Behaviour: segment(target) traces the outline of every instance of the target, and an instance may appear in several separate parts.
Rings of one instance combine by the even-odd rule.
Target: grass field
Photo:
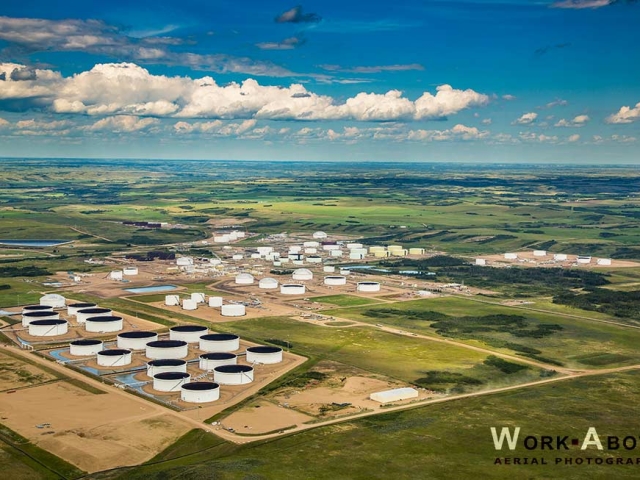
[[[325,303],[342,307],[358,306],[365,305],[378,302],[376,299],[371,299],[349,295],[328,295],[330,296],[314,297],[310,298],[310,300],[321,303]]]
[[[459,335],[455,337],[469,343],[503,349],[508,348],[505,343],[514,343],[539,350],[539,356],[561,362],[567,366],[581,368],[591,366],[590,357],[584,362],[582,356],[596,354],[608,356],[612,363],[597,365],[603,367],[610,367],[640,363],[640,352],[637,348],[640,337],[640,330],[590,321],[565,317],[551,313],[543,313],[516,308],[482,303],[458,297],[443,297],[432,299],[386,304],[383,308],[394,308],[398,314],[379,318],[363,315],[367,311],[374,311],[381,306],[362,307],[328,310],[322,312],[329,315],[372,323],[382,323],[421,333],[435,335],[435,330],[431,327],[432,321],[411,319],[401,313],[405,311],[437,312],[456,317],[495,315],[519,315],[525,317],[532,325],[547,324],[556,324],[562,327],[561,330],[543,338],[517,337],[505,332],[492,331],[474,335]]]
[[[157,480],[170,478],[263,479],[320,479],[388,478],[401,479],[438,478],[446,479],[469,478],[545,478],[584,479],[637,478],[637,466],[586,465],[585,458],[636,458],[635,451],[597,451],[593,447],[586,451],[571,446],[565,451],[527,451],[519,444],[514,452],[496,452],[491,438],[490,427],[521,426],[521,435],[557,435],[583,439],[589,427],[595,427],[599,435],[636,436],[640,426],[635,411],[640,398],[640,372],[631,372],[607,377],[601,376],[559,382],[542,386],[385,414],[316,429],[278,439],[243,446],[217,442],[204,433],[192,432],[147,465],[93,476],[97,479],[138,479]],[[494,465],[496,457],[543,457],[549,464],[536,466]],[[583,459],[584,465],[564,465],[564,458]],[[555,457],[562,459],[560,465],[555,464]]]

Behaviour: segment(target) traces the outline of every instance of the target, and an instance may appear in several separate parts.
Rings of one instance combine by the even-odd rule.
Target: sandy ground
[[[261,401],[232,414],[224,419],[223,424],[224,428],[232,428],[238,433],[249,433],[247,434],[264,433],[282,429],[307,422],[313,420],[314,418],[291,409],[282,407],[266,401]]]
[[[592,257],[591,264],[577,264],[577,255],[567,255],[567,261],[555,261],[553,252],[541,257],[535,257],[532,251],[521,251],[512,253],[517,253],[518,258],[514,260],[505,259],[503,254],[497,255],[482,255],[477,257],[486,259],[489,266],[512,265],[516,265],[528,267],[567,267],[590,268],[602,269],[619,268],[636,268],[640,267],[640,263],[626,260],[620,260],[612,259],[611,265],[598,265],[597,261],[599,257]]]
[[[34,365],[31,365],[20,360],[0,352],[0,393],[4,391],[25,387],[53,380],[57,377],[41,369]]]
[[[42,448],[59,456],[89,473],[122,466],[138,464],[147,460],[172,443],[191,428],[174,417],[159,413],[157,408],[143,406],[138,402],[110,392],[98,395],[87,392],[63,381],[17,391],[11,394],[0,395],[0,415],[2,423],[24,436]],[[38,429],[36,424],[51,423],[51,428]]]

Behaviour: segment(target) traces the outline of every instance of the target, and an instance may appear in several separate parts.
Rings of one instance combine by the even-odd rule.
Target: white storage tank
[[[50,312],[54,310],[53,309],[52,307],[47,305],[30,305],[28,306],[24,306],[21,313],[24,315],[26,313],[40,311],[46,311]]]
[[[153,376],[159,373],[168,372],[178,372],[187,373],[187,363],[185,360],[177,359],[157,359],[147,362],[147,376],[153,378]]]
[[[96,354],[96,360],[98,365],[106,367],[118,367],[125,366],[130,364],[132,360],[132,355],[130,350],[124,349],[109,349],[107,350],[102,350]]]
[[[317,231],[312,235],[314,239],[326,239],[328,235],[325,232],[321,231]]]
[[[227,243],[230,241],[230,237],[228,234],[224,234],[222,235],[215,235],[213,238],[213,239],[215,243]]]
[[[379,292],[381,288],[381,286],[379,282],[358,282],[357,285],[357,291],[362,292]]]
[[[308,247],[304,249],[304,253],[307,255],[313,254],[317,254],[317,248]]]
[[[252,253],[250,256],[251,259],[259,259],[263,257],[258,253]]]
[[[169,337],[170,335],[170,340],[176,340],[183,341],[189,343],[199,343],[200,337],[209,333],[209,329],[205,326],[195,325],[179,325],[170,328]]]
[[[32,336],[43,337],[63,335],[68,332],[68,323],[66,320],[58,319],[51,319],[47,320],[35,320],[30,322],[28,326],[28,333]]]
[[[254,278],[251,274],[247,273],[240,273],[242,274],[238,274],[235,278],[235,283],[241,285],[246,285],[253,284],[254,282]]]
[[[75,356],[93,356],[104,349],[103,342],[99,340],[91,339],[81,339],[70,342],[69,349],[70,355]]]
[[[182,304],[182,309],[185,310],[194,311],[192,310],[197,310],[198,306],[197,302],[195,300],[188,298],[190,299],[183,299]]]
[[[385,252],[386,250],[386,248],[382,246],[372,246],[370,247],[369,248],[369,253],[373,254],[377,252]]]
[[[198,303],[205,303],[205,294],[203,293],[198,292],[196,293],[191,293],[191,299],[196,301]]]
[[[578,256],[577,259],[577,263],[580,264],[590,264],[592,259],[592,257],[590,256]]]
[[[326,251],[339,250],[341,247],[335,243],[323,243],[322,248]]]
[[[363,249],[363,244],[359,243],[347,243],[347,245],[346,245],[349,250],[359,249]],[[365,252],[366,254],[366,251]]]
[[[223,303],[223,297],[215,296],[210,296],[209,299],[209,307],[221,307]]]
[[[123,318],[119,316],[112,316],[96,316],[87,318],[85,324],[85,329],[87,332],[98,333],[110,333],[119,331],[123,329]]]
[[[424,255],[425,253],[425,249],[423,248],[410,248],[409,250],[409,254],[414,255]]]
[[[482,266],[486,266],[487,262],[486,263],[486,259],[480,258],[476,258],[475,261],[475,265]]]
[[[607,266],[612,264],[612,260],[609,258],[599,258],[597,261],[597,265],[600,265]]]
[[[135,276],[139,274],[139,270],[138,267],[130,266],[131,267],[127,267],[123,268],[123,274],[126,276]]]
[[[220,396],[220,388],[218,384],[213,382],[190,382],[188,383],[184,383],[181,387],[181,400],[190,403],[210,403],[219,400]]]
[[[306,290],[305,285],[297,284],[282,284],[280,287],[280,293],[286,295],[296,295],[305,294]]]
[[[290,246],[289,249],[288,253],[291,254],[300,254],[301,250],[302,252],[302,247],[300,246]]]
[[[241,254],[233,254],[232,256],[232,260],[241,260],[245,257]]]
[[[214,381],[221,385],[238,385],[247,384],[253,382],[254,376],[254,371],[253,367],[245,365],[223,365],[214,368]]]
[[[312,280],[313,278],[313,274],[310,270],[303,268],[299,269],[295,269],[291,277],[295,280],[301,281],[305,281]]]
[[[390,251],[391,255],[394,256],[404,256],[408,255],[408,250],[404,249],[399,249],[401,250],[394,250]]]
[[[534,250],[533,252],[533,256],[538,257],[542,257],[546,256],[547,252],[544,250]]]
[[[121,349],[138,350],[145,350],[147,343],[158,340],[158,333],[147,331],[130,331],[121,333],[117,337],[117,347]]]
[[[349,255],[349,259],[352,260],[361,260],[365,258],[365,254],[359,253],[350,252]]]
[[[350,252],[352,254],[361,254],[362,256],[366,256],[367,254],[368,253],[366,248],[353,248],[355,249],[351,249]]]
[[[123,271],[121,270],[117,270],[115,271],[111,271],[109,275],[109,279],[117,281],[119,281],[123,280]]]
[[[351,270],[342,268],[340,270],[340,274],[346,276],[350,275],[351,274]]]
[[[33,321],[40,320],[56,320],[60,318],[59,313],[49,310],[51,311],[33,311],[27,312],[22,314],[22,326],[25,327],[29,326]]]
[[[316,248],[320,246],[320,243],[316,241],[306,241],[308,242],[303,242],[303,247],[306,248]]]
[[[191,378],[190,374],[183,372],[162,372],[153,375],[153,389],[157,391],[166,392],[176,392],[181,390],[182,385],[189,382]]]
[[[221,310],[221,315],[228,317],[237,317],[246,315],[246,309],[245,305],[239,304],[225,304],[227,305],[222,305]]]
[[[224,365],[237,365],[237,357],[235,354],[226,352],[210,352],[200,355],[199,360],[199,369],[207,371],[213,371],[216,367]]]
[[[335,266],[324,266],[323,269],[324,272],[327,273],[334,273],[336,269]]]
[[[103,316],[109,316],[112,314],[112,310],[105,308],[94,307],[92,308],[81,309],[76,311],[76,319],[78,324],[84,324],[88,318],[92,317]]]
[[[192,257],[180,257],[176,259],[176,265],[179,266],[183,267],[190,266],[194,265],[194,261]]]
[[[248,363],[269,364],[281,363],[283,359],[283,351],[281,347],[267,346],[253,346],[246,349],[246,360]]]
[[[80,310],[90,308],[95,308],[98,306],[94,303],[91,303],[83,302],[81,303],[77,303],[69,304],[67,307],[67,314],[70,316],[74,317],[77,315],[77,311]]]
[[[342,250],[336,249],[334,249],[330,251],[330,256],[333,257],[342,257],[343,255],[343,254]]]
[[[259,288],[264,289],[277,289],[279,284],[277,280],[273,278],[269,277],[265,277],[259,281]]]
[[[231,352],[240,349],[240,337],[234,334],[214,334],[202,335],[199,340],[199,349],[205,352]]]
[[[179,306],[180,304],[180,299],[179,295],[171,294],[173,295],[166,295],[165,298],[165,305],[168,306]]]
[[[382,251],[377,251],[373,252],[374,256],[377,258],[385,258],[390,256],[391,255],[390,252],[389,252],[385,250],[380,250]]]
[[[325,285],[336,286],[346,285],[347,281],[346,277],[344,276],[327,276],[325,277],[324,278],[324,283]]]
[[[563,254],[559,253],[560,254],[554,254],[554,260],[557,261],[567,261],[568,257],[567,254]]]
[[[274,249],[270,246],[259,246],[261,247],[257,247],[257,251],[261,256],[265,256],[272,253]]]
[[[505,259],[510,260],[514,260],[518,258],[518,257],[517,253],[505,253],[504,256]]]
[[[187,357],[188,353],[188,345],[186,341],[172,340],[159,340],[147,343],[145,357],[152,359],[181,359]]]
[[[64,308],[66,304],[66,299],[62,295],[56,294],[46,294],[41,297],[39,301],[40,305],[44,305],[49,306],[53,308]]]

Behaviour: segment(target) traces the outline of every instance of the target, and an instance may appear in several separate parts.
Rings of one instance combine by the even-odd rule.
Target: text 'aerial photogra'
[[[14,480],[213,480],[640,479],[640,2],[629,0],[489,0],[309,1],[149,0],[100,2],[7,0],[0,3],[0,478]]]

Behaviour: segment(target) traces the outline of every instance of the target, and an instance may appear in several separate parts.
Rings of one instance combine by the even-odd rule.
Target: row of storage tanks
[[[286,295],[298,295],[306,293],[306,288],[304,284],[288,284],[290,283],[281,284],[275,279],[270,277],[266,277],[258,281],[259,288],[264,289],[276,289],[280,286],[280,293]],[[335,275],[325,276],[323,281],[324,285],[331,286],[343,286],[347,284],[347,276],[350,272],[347,270],[340,270],[346,275]],[[295,270],[292,274],[292,279],[299,281],[309,281],[313,279],[313,272],[305,268]],[[376,282],[357,282],[357,291],[367,292],[380,291],[380,283]],[[250,273],[240,273],[235,278],[235,283],[239,285],[250,285],[255,283],[255,278]]]
[[[84,325],[85,331],[93,333],[108,333],[120,331],[124,328],[124,319],[119,316],[112,315],[112,310],[98,307],[95,303],[75,303],[67,306],[67,316],[76,318],[77,324]],[[46,337],[63,335],[68,333],[69,321],[61,318],[51,305],[32,305],[22,308],[22,326],[28,329],[29,335],[37,337]]]
[[[208,306],[214,308],[220,308],[222,316],[231,317],[246,316],[246,307],[244,304],[228,303],[227,304],[223,303],[223,297],[217,296],[209,296],[207,301],[206,295],[203,293],[192,293],[190,298],[185,298],[183,299],[178,295],[173,294],[165,296],[165,306],[182,306],[183,309],[192,311],[197,309],[199,305],[208,303]]]
[[[593,261],[591,256],[580,255],[576,257],[576,263],[581,264],[589,264]],[[553,261],[568,261],[568,255],[561,253],[557,253],[553,255]],[[600,258],[595,262],[599,265],[611,265],[613,261],[609,258]],[[519,258],[517,253],[510,252],[504,254],[504,258],[508,260],[514,260]],[[533,257],[543,257],[547,256],[547,251],[543,250],[533,250]],[[476,264],[480,265],[484,265],[487,263],[481,259],[476,259]]]
[[[139,268],[131,265],[130,267],[126,267],[121,270],[114,270],[109,273],[109,279],[111,280],[122,281],[124,278],[124,276],[135,276],[139,274]]]
[[[232,352],[240,350],[240,338],[236,335],[230,334],[210,333],[207,327],[196,325],[183,325],[170,328],[169,340],[158,340],[158,333],[145,331],[122,332],[117,338],[117,349],[105,349],[102,341],[89,339],[77,340],[70,343],[70,354],[74,356],[90,356],[95,355],[97,364],[104,367],[120,367],[129,365],[132,361],[132,351],[144,349],[146,357],[150,359],[147,365],[147,375],[152,378],[154,390],[165,392],[175,392],[180,391],[182,400],[194,403],[210,402],[219,399],[219,385],[241,385],[251,383],[254,378],[254,366],[237,364],[238,355]],[[252,364],[275,364],[283,361],[283,348],[270,346],[253,346],[246,349],[246,362]],[[191,382],[191,376],[187,371],[187,361],[183,359],[189,355],[189,344],[197,344],[204,353],[199,356],[199,368],[204,371],[213,372],[214,382]]]

